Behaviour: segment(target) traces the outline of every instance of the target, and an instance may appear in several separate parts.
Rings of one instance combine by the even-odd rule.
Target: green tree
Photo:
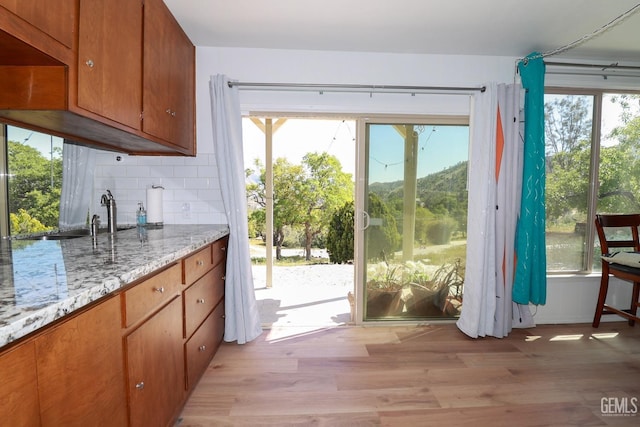
[[[284,158],[277,158],[273,164],[274,242],[276,248],[276,259],[281,260],[281,249],[285,240],[287,227],[294,229],[301,227],[304,231],[305,258],[309,261],[311,257],[311,247],[314,241],[322,240],[322,235],[328,228],[333,212],[346,202],[353,199],[351,175],[343,172],[341,165],[336,157],[325,153],[309,153],[303,159],[301,165],[294,165]],[[266,207],[266,170],[259,160],[254,161],[255,170],[246,170],[246,175],[258,178],[246,186],[249,200],[262,208]],[[257,225],[262,218],[257,214],[251,214]]]
[[[558,223],[567,217],[572,221],[586,219],[587,197],[589,190],[589,180],[591,156],[591,122],[586,97],[582,96],[569,96],[545,104],[546,120],[547,173],[546,186],[546,214],[548,223]],[[640,209],[637,197],[640,187],[640,116],[631,112],[630,105],[639,98],[627,95],[613,98],[613,102],[619,102],[623,108],[623,113],[620,119],[622,124],[611,132],[610,137],[619,143],[614,145],[603,144],[600,148],[598,171],[599,194],[598,207],[599,211],[616,212],[631,212]]]
[[[282,259],[282,247],[285,240],[285,227],[302,223],[301,216],[302,209],[298,195],[300,182],[303,176],[303,169],[301,165],[293,165],[284,158],[277,158],[273,165],[273,198],[274,210],[273,219],[274,225],[273,238],[276,249],[276,259]],[[246,171],[249,175],[257,173],[260,178],[246,186],[248,198],[262,208],[266,208],[266,170],[259,160],[254,161],[255,171]],[[254,214],[256,219],[260,214]]]
[[[590,109],[587,96],[564,96],[545,103],[545,132],[546,162],[546,219],[549,224],[557,224],[566,218],[570,221],[575,222],[575,215],[582,216],[586,214],[586,200],[588,192],[591,149],[591,120],[589,115]]]
[[[585,96],[565,96],[546,103],[544,107],[545,113],[545,137],[546,155],[551,156],[560,153],[566,153],[581,149],[584,141],[590,141],[591,137],[591,128],[590,107],[588,101],[589,97]],[[567,167],[572,165],[556,162],[556,166]],[[565,158],[562,160],[571,160],[571,158]]]
[[[22,209],[49,229],[58,226],[62,170],[62,162],[60,150],[55,148],[50,159],[45,157],[35,148],[15,141],[8,141],[8,160],[10,177],[9,194],[9,212],[16,214]],[[12,229],[12,234],[18,234],[16,230]]]
[[[309,153],[305,155],[302,161],[304,172],[302,179],[296,182],[298,200],[302,209],[299,214],[301,223],[304,227],[305,239],[305,256],[307,260],[311,260],[311,248],[314,238],[328,228],[334,212],[348,201],[353,200],[353,186],[350,174],[343,172],[341,164],[336,157],[326,153]]]
[[[329,256],[330,262],[342,264],[354,260],[354,202],[351,201],[346,203],[334,213],[329,226],[326,245]]]
[[[392,258],[393,254],[399,247],[401,240],[396,221],[394,217],[387,206],[377,194],[370,192],[368,196],[368,206],[366,210],[369,214],[370,218],[378,220],[375,225],[370,225],[368,230],[366,247],[368,260],[375,260],[379,259],[384,260]]]
[[[49,228],[41,223],[38,219],[32,217],[27,211],[23,209],[19,209],[17,213],[10,213],[10,224],[13,234],[29,234],[36,233],[49,230]]]
[[[598,205],[601,211],[616,212],[632,212],[640,210],[640,204],[637,198],[640,190],[640,116],[637,111],[634,117],[628,105],[634,100],[638,102],[640,96],[628,96],[614,98],[614,102],[621,102],[623,109],[621,120],[622,124],[611,132],[611,137],[619,141],[618,146],[609,146],[601,148],[599,199]]]

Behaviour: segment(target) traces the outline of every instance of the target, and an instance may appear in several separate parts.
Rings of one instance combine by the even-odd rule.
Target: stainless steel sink
[[[76,238],[89,236],[89,230],[79,229],[81,230],[73,230],[56,232],[48,234],[26,236],[22,239],[31,240],[63,240],[72,239]]]

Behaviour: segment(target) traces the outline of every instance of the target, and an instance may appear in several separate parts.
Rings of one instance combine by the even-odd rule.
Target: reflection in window
[[[62,152],[63,140],[57,137],[11,126],[7,126],[7,153],[9,178],[8,183],[8,200],[11,235],[33,233],[58,228],[59,208],[62,178]]]

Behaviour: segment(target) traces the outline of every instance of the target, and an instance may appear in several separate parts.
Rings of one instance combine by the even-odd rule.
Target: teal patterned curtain
[[[522,194],[520,214],[517,227],[516,244],[517,265],[512,293],[513,301],[520,304],[546,304],[546,254],[545,231],[545,150],[544,127],[544,85],[545,65],[541,55],[534,52],[518,63],[518,68],[525,91],[525,125]]]

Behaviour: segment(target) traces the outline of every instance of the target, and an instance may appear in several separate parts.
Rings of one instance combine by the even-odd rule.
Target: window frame
[[[574,95],[593,96],[592,126],[591,139],[591,153],[589,171],[589,187],[587,197],[587,218],[594,218],[597,211],[597,201],[599,189],[599,180],[600,152],[602,136],[602,124],[603,98],[605,94],[625,94],[640,95],[640,90],[632,90],[601,88],[582,88],[555,86],[545,87],[544,95]],[[582,268],[578,270],[547,271],[547,276],[556,276],[570,274],[589,274],[594,273],[593,264],[595,255],[595,240],[596,236],[595,223],[592,221],[587,221],[585,233],[585,242],[591,242],[591,244],[586,244],[586,248],[582,262]]]
[[[8,150],[7,125],[3,123],[0,123],[0,238],[4,239],[9,238],[10,234],[9,219],[9,203],[8,180],[9,176],[8,171]]]

